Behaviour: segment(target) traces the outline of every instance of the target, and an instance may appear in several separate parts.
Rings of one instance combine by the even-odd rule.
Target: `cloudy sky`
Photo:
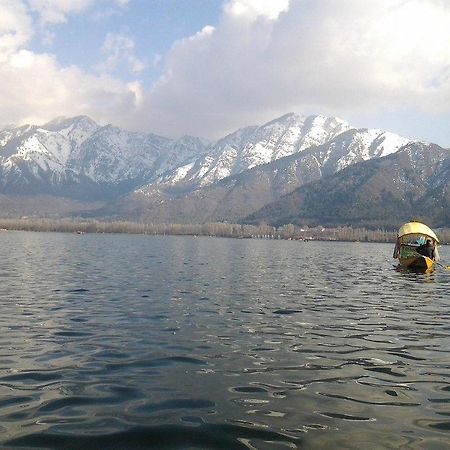
[[[323,114],[337,116],[359,127],[379,127],[408,137],[428,140],[450,148],[450,0],[22,0],[0,0],[0,124],[42,123],[55,117],[87,114],[101,123],[111,123],[132,130],[148,131],[174,137],[187,134],[216,138],[245,125],[260,124],[291,111],[303,114]]]

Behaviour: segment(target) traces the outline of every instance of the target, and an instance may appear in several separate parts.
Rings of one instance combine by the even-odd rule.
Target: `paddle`
[[[445,269],[450,270],[450,266],[446,266],[436,261],[435,262],[435,263]]]

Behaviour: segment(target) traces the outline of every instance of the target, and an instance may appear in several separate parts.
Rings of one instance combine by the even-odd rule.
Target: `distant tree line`
[[[94,233],[118,233],[160,235],[187,235],[210,236],[239,238],[276,239],[303,240],[352,241],[373,242],[395,242],[397,232],[393,230],[356,228],[346,226],[333,228],[326,228],[321,226],[311,227],[302,227],[291,224],[275,227],[264,224],[257,225],[237,224],[222,222],[199,224],[166,224],[120,221],[76,220],[54,219],[40,219],[29,218],[25,219],[0,219],[0,230],[13,230],[47,232]],[[450,243],[450,229],[435,229],[442,243]]]

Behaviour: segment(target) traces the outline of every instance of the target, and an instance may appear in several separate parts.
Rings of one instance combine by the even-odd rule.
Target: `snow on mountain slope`
[[[79,154],[69,160],[69,166],[77,172],[82,173],[92,180],[98,183],[115,183],[136,178],[140,178],[151,172],[157,160],[168,145],[169,139],[150,136],[143,133],[130,133],[111,126],[107,126],[100,129],[80,146]]]
[[[0,132],[0,161],[1,185],[9,190],[19,186],[28,186],[31,192],[38,181],[40,190],[51,190],[63,188],[64,183],[87,182],[99,185],[119,185],[123,182],[133,188],[168,170],[176,168],[186,160],[204,152],[205,144],[199,139],[186,136],[177,141],[150,134],[128,132],[112,126],[101,127],[85,115],[73,118],[58,118],[40,127],[26,126]]]
[[[322,146],[314,155],[317,159],[317,163],[320,167],[324,175],[334,173],[354,163],[385,156],[395,152],[411,141],[407,139],[394,134],[375,129],[352,129],[337,136],[326,145]]]
[[[60,119],[39,127],[29,125],[10,130],[4,130],[0,135],[0,162],[4,178],[3,183],[8,183],[8,173],[19,173],[24,172],[24,176],[28,177],[32,174],[40,178],[44,172],[50,176],[56,174],[61,176],[67,168],[67,162],[79,148],[82,142],[92,135],[99,127],[89,118],[81,116],[71,119]]]
[[[249,127],[241,129],[227,136],[208,148],[204,156],[191,163],[181,171],[167,172],[157,180],[158,187],[155,191],[155,184],[139,189],[138,193],[151,196],[156,192],[182,184],[195,189],[211,185],[227,177],[232,176],[261,165],[270,163],[291,155],[308,152],[311,156],[302,159],[302,164],[308,165],[305,169],[317,171],[325,175],[338,171],[354,163],[377,157],[385,156],[396,151],[410,141],[394,134],[374,129],[356,129],[345,122],[334,117],[316,116],[306,117],[291,113],[269,122],[259,127]]]
[[[176,141],[156,135],[125,131],[112,126],[107,126],[100,129],[88,139],[84,141],[80,147],[80,154],[69,161],[69,166],[76,171],[81,173],[98,183],[118,183],[130,180],[150,180],[169,170],[175,169],[189,159],[197,156],[204,151],[204,145],[200,140],[186,136]]]
[[[240,129],[214,143],[208,144],[197,138],[188,136],[175,140],[151,134],[129,132],[110,125],[100,126],[86,116],[70,118],[61,117],[39,127],[29,125],[0,131],[0,186],[4,192],[33,194],[37,192],[72,195],[75,186],[76,195],[86,198],[95,194],[96,188],[105,194],[110,188],[117,195],[134,191],[148,197],[161,193],[173,192],[184,193],[212,185],[225,178],[238,175],[258,166],[269,164],[294,155],[305,155],[292,164],[302,164],[303,168],[290,166],[291,176],[282,178],[296,184],[295,174],[305,170],[322,175],[336,172],[356,162],[387,155],[397,150],[410,141],[393,134],[380,130],[356,129],[344,121],[334,117],[316,116],[305,117],[297,114],[290,113],[260,126],[252,126]]]
[[[340,119],[321,116],[312,116],[306,117],[291,113],[258,127],[254,126],[241,129],[220,140],[209,148],[207,153],[185,172],[185,176],[182,181],[178,172],[164,174],[158,182],[167,185],[173,185],[181,181],[202,187],[209,185],[229,176],[237,174],[254,167],[272,162],[279,159],[302,151],[313,146],[327,142],[343,132],[352,129],[350,125]],[[139,192],[145,192],[144,188]]]

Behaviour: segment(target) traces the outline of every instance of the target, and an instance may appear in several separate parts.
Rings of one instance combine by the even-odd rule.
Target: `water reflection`
[[[375,442],[382,448],[442,446],[448,442],[448,425],[449,273],[437,270],[428,274],[402,273],[393,268],[390,245],[237,240],[201,238],[13,233],[0,234],[3,253],[0,290],[0,410],[1,444],[21,447],[124,448],[361,448]]]
[[[408,279],[409,281],[421,283],[433,283],[439,279],[439,275],[440,268],[433,268],[426,271],[416,270],[406,268],[400,265],[395,266],[395,270]]]

